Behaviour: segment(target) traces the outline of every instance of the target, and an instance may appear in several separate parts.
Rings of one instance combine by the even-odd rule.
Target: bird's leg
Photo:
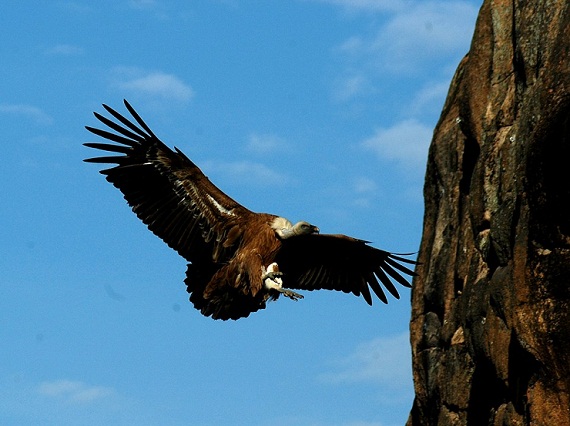
[[[283,288],[283,283],[282,279],[283,273],[279,271],[277,263],[273,263],[268,266],[266,271],[262,275],[262,280],[265,287],[269,290],[274,290],[295,301],[303,298],[304,296],[298,293],[292,291],[288,289]]]

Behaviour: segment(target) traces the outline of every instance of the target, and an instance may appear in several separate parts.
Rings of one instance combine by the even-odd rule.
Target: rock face
[[[426,208],[418,274],[412,294],[411,334],[416,398],[407,424],[411,426],[428,425],[570,425],[570,3],[566,0],[496,0],[483,2],[470,51],[459,65],[431,145],[424,191]]]

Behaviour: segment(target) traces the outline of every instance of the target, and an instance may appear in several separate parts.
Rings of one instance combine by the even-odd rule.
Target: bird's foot
[[[283,294],[284,296],[296,301],[303,298],[304,296],[298,293],[292,291],[288,289],[282,288],[283,281],[282,279],[283,273],[279,271],[276,263],[273,263],[268,266],[267,270],[263,273],[262,278],[264,285],[268,290],[272,290],[278,293],[272,293],[276,296],[271,298],[277,299],[279,294]]]
[[[281,289],[281,293],[292,300],[296,301],[304,298],[304,296],[298,293],[292,291],[288,289]]]
[[[292,300],[296,301],[300,299],[304,298],[304,296],[291,290],[283,288],[281,282],[281,278],[272,279],[268,278],[264,281],[264,285],[270,292],[273,291],[273,296],[269,296],[274,300],[277,299],[280,294],[291,299]]]

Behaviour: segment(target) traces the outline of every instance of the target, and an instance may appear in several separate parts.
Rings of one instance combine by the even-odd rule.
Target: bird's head
[[[297,236],[301,235],[305,235],[318,233],[320,232],[319,228],[309,223],[304,221],[300,221],[293,225],[292,230],[293,234]]]
[[[304,221],[297,222],[294,226],[287,220],[283,218],[279,217],[273,221],[272,226],[278,236],[282,239],[286,239],[291,237],[312,234],[319,233],[319,228]]]

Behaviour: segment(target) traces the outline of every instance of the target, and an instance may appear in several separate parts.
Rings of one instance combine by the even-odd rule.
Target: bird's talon
[[[283,295],[295,301],[297,301],[304,298],[304,296],[298,293],[294,292],[290,290],[283,290]]]

